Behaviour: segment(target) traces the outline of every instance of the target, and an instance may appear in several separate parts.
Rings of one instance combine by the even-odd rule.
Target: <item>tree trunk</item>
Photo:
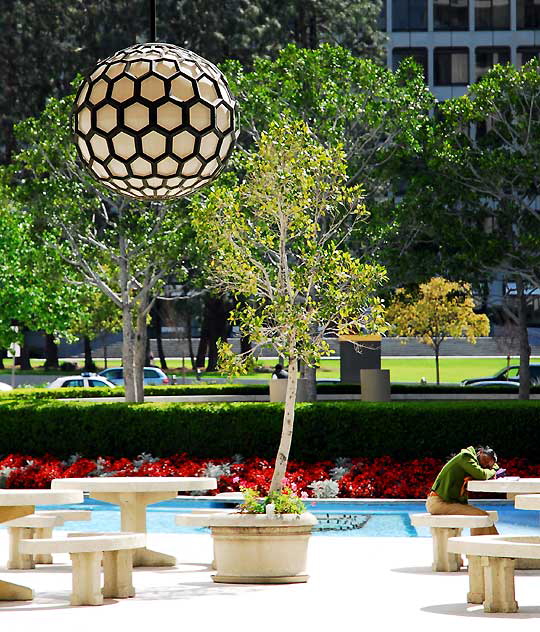
[[[92,372],[96,370],[96,366],[93,360],[92,353],[91,342],[89,336],[83,336],[84,350],[84,359],[85,357],[84,366],[84,371]]]
[[[168,369],[163,347],[162,330],[162,320],[160,311],[160,307],[157,301],[155,307],[153,311],[154,319],[154,323],[156,334],[157,351],[158,353],[161,369],[165,371]]]
[[[530,349],[528,337],[527,322],[527,303],[523,279],[517,279],[518,310],[520,362],[519,377],[519,399],[527,401],[530,397]]]
[[[50,334],[45,334],[45,362],[44,366],[47,370],[59,368],[58,349],[55,339],[54,335]]]
[[[124,302],[122,310],[123,337],[122,348],[122,356],[123,372],[125,391],[125,402],[137,402],[134,375],[134,335],[131,312],[129,305]]]
[[[146,357],[147,339],[147,328],[145,308],[147,304],[146,300],[141,300],[138,310],[136,324],[134,354],[134,371],[135,393],[135,401],[141,404],[144,400],[144,369]]]
[[[222,297],[210,297],[207,301],[207,308],[205,311],[205,316],[207,323],[209,339],[208,344],[208,363],[206,369],[207,372],[212,372],[217,370],[218,366],[218,341],[222,340],[227,341],[229,327],[228,316],[230,311]]]
[[[30,359],[30,349],[28,344],[27,339],[26,333],[27,329],[23,333],[23,342],[21,346],[19,361],[20,369],[23,370],[32,370]]]
[[[148,329],[147,332],[145,346],[144,361],[143,366],[151,366],[153,363],[153,358],[154,358],[153,354],[151,350],[151,341],[149,336],[148,335]]]
[[[270,492],[282,490],[283,485],[283,480],[286,473],[293,433],[295,410],[298,376],[298,360],[295,354],[294,345],[294,340],[290,346],[287,389],[284,410],[282,430],[280,443],[276,458],[275,466],[270,488]]]
[[[438,386],[440,383],[440,376],[439,355],[439,347],[437,344],[434,348],[435,352],[436,376],[436,382]]]
[[[134,368],[134,358],[135,338],[128,286],[128,262],[126,252],[126,246],[124,237],[120,234],[119,239],[120,260],[119,261],[119,283],[122,300],[122,331],[123,335],[122,348],[122,355],[123,375],[125,391],[125,402],[136,402],[136,390]]]
[[[191,313],[188,311],[185,318],[186,334],[188,345],[188,349],[192,368],[195,372],[197,365],[194,353],[192,335],[192,322]],[[182,357],[184,357],[184,353],[182,351]]]
[[[6,356],[6,350],[2,348],[1,350],[0,348],[0,369],[5,369],[4,363],[4,359]],[[13,359],[13,363],[15,360],[16,359]]]
[[[206,322],[203,316],[203,321],[201,326],[199,343],[197,352],[196,361],[196,368],[204,368],[206,365],[206,358],[208,347],[209,338],[208,329]]]

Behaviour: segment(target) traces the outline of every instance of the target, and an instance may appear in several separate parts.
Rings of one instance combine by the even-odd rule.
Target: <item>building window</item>
[[[427,31],[427,0],[392,0],[392,31]]]
[[[480,48],[476,48],[476,81],[477,81],[496,64],[505,64],[510,62],[510,48],[506,47],[496,48]]]
[[[517,47],[517,64],[518,68],[522,66],[527,63],[533,59],[540,59],[540,47]]]
[[[536,29],[540,28],[540,0],[517,0],[517,29]]]
[[[377,28],[379,31],[386,32],[387,28],[387,23],[386,25],[387,17],[387,0],[382,0],[381,12],[380,13],[377,22]]]
[[[467,48],[436,48],[434,51],[434,71],[435,73],[434,82],[436,86],[467,85],[469,82],[469,53]]]
[[[411,57],[413,58],[415,62],[423,68],[424,77],[427,81],[427,68],[428,64],[427,55],[427,48],[394,48],[392,52],[392,67],[394,72],[396,71],[400,63],[405,59]]]
[[[468,0],[434,0],[434,30],[468,30],[469,26],[468,11]]]
[[[475,28],[477,31],[482,30],[506,30],[510,29],[510,7],[509,0],[475,0]]]

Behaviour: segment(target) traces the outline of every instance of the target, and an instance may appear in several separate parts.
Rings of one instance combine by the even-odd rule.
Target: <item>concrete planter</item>
[[[286,379],[271,379],[269,382],[269,394],[270,402],[285,402],[288,380]],[[308,385],[308,380],[304,378],[298,378],[296,402],[303,402],[308,401],[307,395]]]
[[[214,560],[216,571],[213,580],[219,583],[241,583],[264,584],[299,583],[307,581],[306,567],[308,544],[312,529],[318,521],[313,514],[307,512],[303,514],[285,514],[272,516],[252,514],[230,514],[213,517],[211,530],[214,544]]]

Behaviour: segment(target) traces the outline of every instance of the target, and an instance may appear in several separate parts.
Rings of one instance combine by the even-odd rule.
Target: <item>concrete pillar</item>
[[[462,564],[461,555],[456,553],[452,553],[448,552],[448,539],[452,537],[460,537],[462,529],[458,528],[432,527],[430,530],[432,535],[433,555],[433,559],[432,570],[438,572],[456,572],[460,570]]]
[[[468,603],[477,604],[482,604],[485,598],[484,575],[484,571],[481,562],[481,557],[479,556],[467,555],[468,563],[469,589],[467,596]]]
[[[360,369],[361,397],[362,401],[373,402],[377,402],[390,401],[391,397],[390,382],[390,371],[378,369]]]
[[[505,558],[481,557],[481,563],[484,570],[485,591],[484,612],[510,613],[518,611],[518,605],[515,599],[514,577],[515,563],[515,559]]]
[[[288,381],[287,379],[271,379],[269,382],[269,388],[270,402],[285,402],[285,399]],[[307,384],[308,380],[304,378],[299,378],[298,380],[296,402],[303,402],[308,401],[307,396]]]

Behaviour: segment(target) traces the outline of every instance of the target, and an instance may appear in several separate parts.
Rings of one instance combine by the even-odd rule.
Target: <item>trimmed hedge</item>
[[[263,403],[150,404],[134,405],[121,403],[55,402],[0,402],[0,454],[19,453],[40,456],[48,454],[64,458],[76,452],[93,459],[98,456],[133,457],[145,451],[161,457],[184,452],[194,457],[211,458],[225,457],[235,454],[273,458],[277,449],[281,427],[282,405]],[[494,446],[502,457],[519,456],[540,462],[540,403],[513,401],[412,402],[370,403],[354,402],[324,402],[298,405],[291,458],[308,461],[331,459],[341,456],[366,457],[388,456],[401,460],[430,456],[443,458],[466,445],[485,443]]]
[[[197,384],[183,385],[145,386],[145,396],[204,395],[268,395],[269,389],[267,382],[259,384]],[[102,388],[26,388],[0,392],[0,400],[40,400],[109,397],[124,397],[124,389],[119,387],[114,389]],[[472,386],[465,388],[459,385],[440,385],[402,384],[397,383],[391,385],[391,393],[396,394],[477,394],[485,393],[510,394],[517,394],[517,390],[511,390],[494,386],[476,387]],[[360,393],[360,388],[358,384],[337,383],[319,383],[316,390],[320,394],[343,394]],[[531,393],[540,393],[540,386],[531,387]]]

